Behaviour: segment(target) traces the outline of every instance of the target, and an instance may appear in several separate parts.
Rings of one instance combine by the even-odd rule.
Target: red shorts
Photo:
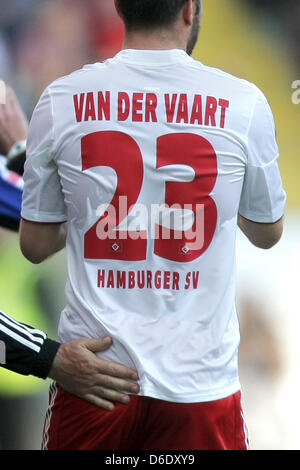
[[[43,436],[42,450],[59,450],[247,450],[248,446],[246,428],[243,417],[240,392],[226,398],[211,402],[185,404],[168,402],[148,397],[132,396],[129,405],[117,404],[112,412],[101,409],[65,391],[54,383],[50,386],[50,404],[46,417]]]

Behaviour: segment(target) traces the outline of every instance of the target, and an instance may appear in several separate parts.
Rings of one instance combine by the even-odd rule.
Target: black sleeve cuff
[[[42,347],[41,348],[40,353],[36,355],[35,361],[33,362],[32,367],[30,374],[37,377],[45,380],[48,376],[53,363],[55,357],[61,344],[48,338],[46,338]]]

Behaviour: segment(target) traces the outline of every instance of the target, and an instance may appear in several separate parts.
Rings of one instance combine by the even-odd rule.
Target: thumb
[[[104,351],[108,349],[111,346],[112,342],[112,338],[110,337],[104,337],[106,338],[92,339],[86,339],[84,343],[84,347],[90,351],[94,353]]]

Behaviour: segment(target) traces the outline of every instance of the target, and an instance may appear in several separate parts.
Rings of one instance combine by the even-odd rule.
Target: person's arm
[[[264,249],[269,249],[278,243],[281,238],[283,231],[283,217],[277,221],[273,223],[260,223],[249,220],[245,218],[239,214],[238,219],[238,226],[246,236],[252,244],[259,248]]]
[[[64,389],[73,394],[88,401],[96,406],[103,408],[109,411],[113,410],[116,401],[127,405],[130,401],[129,394],[139,394],[138,375],[136,371],[120,364],[105,360],[96,356],[96,352],[101,352],[107,350],[112,344],[112,338],[108,337],[100,339],[91,339],[83,338],[63,344],[59,348],[51,369],[48,376],[61,385]]]
[[[24,220],[21,220],[20,229],[20,247],[24,257],[34,264],[38,264],[42,262],[50,256],[64,248],[66,243],[67,227],[67,223],[37,223]]]
[[[17,180],[16,175],[10,174],[8,170],[12,171],[22,177],[24,171],[25,153],[25,149],[28,126],[28,122],[11,87],[6,87],[6,104],[0,104],[0,153],[7,159],[1,158],[0,165],[0,226],[13,231],[19,231],[22,191],[21,186]]]
[[[45,379],[48,375],[56,354],[60,345],[58,342],[48,339],[46,334],[40,330],[16,321],[16,320],[0,311],[0,330],[1,352],[1,366],[22,375],[33,375],[40,378]]]
[[[137,382],[138,378],[136,371],[116,363],[106,361],[97,357],[96,353],[106,350],[113,343],[111,338],[92,339],[82,338],[63,344],[48,338],[44,332],[33,327],[21,323],[0,311],[0,366],[22,375],[32,375],[42,379],[50,378],[56,381],[63,388],[75,395],[107,410],[113,410],[114,402],[129,403],[128,393],[138,393],[139,389]]]
[[[7,86],[6,89],[6,104],[0,104],[0,154],[1,154],[7,157],[7,165],[8,169],[17,173],[23,175],[26,156],[25,149],[26,151],[26,143],[28,128],[28,121],[21,107],[13,90]]]

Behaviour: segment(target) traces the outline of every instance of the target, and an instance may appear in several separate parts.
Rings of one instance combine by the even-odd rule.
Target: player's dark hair
[[[188,0],[117,0],[118,8],[127,29],[148,29],[164,27],[169,27],[175,22],[182,8],[187,1]]]

